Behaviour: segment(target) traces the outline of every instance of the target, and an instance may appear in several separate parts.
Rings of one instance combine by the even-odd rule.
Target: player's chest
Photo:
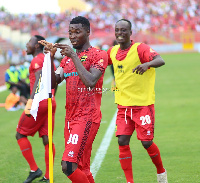
[[[65,61],[65,65],[63,69],[64,73],[64,77],[66,78],[67,77],[79,76],[78,75],[77,69],[74,63],[71,58],[67,58]],[[91,65],[91,61],[90,57],[86,56],[88,55],[82,55],[84,56],[80,56],[79,58],[82,64],[85,68],[87,70],[89,70]]]

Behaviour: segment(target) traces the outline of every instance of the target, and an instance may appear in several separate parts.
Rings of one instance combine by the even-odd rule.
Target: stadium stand
[[[1,12],[0,17],[1,17],[0,22],[1,23],[9,25],[14,30],[19,29],[23,32],[29,32],[33,35],[34,34],[40,34],[46,37],[53,36],[59,36],[61,37],[66,36],[68,24],[70,19],[75,16],[79,15],[83,15],[89,18],[91,22],[91,27],[93,34],[100,32],[104,33],[104,37],[107,33],[112,32],[114,28],[112,23],[121,18],[126,18],[130,20],[133,25],[133,29],[134,33],[154,34],[156,33],[166,37],[167,39],[160,38],[155,37],[151,41],[154,43],[156,39],[158,44],[166,41],[169,37],[165,34],[169,33],[175,35],[173,41],[180,41],[180,35],[178,39],[179,33],[189,31],[200,32],[200,0],[183,0],[171,1],[163,0],[165,1],[157,0],[144,0],[136,1],[128,0],[124,1],[120,0],[100,0],[94,1],[90,0],[86,0],[92,7],[91,12],[80,12],[74,9],[70,11],[67,10],[65,13],[56,14],[50,13],[30,15],[30,14],[11,15],[11,14],[5,12]]]
[[[11,30],[19,30],[23,34],[27,33],[31,35],[39,34],[45,37],[66,37],[68,30],[67,28],[70,20],[74,17],[80,15],[89,18],[91,23],[91,40],[99,39],[96,41],[103,45],[111,45],[114,39],[114,23],[121,18],[129,19],[132,23],[133,37],[134,41],[140,42],[144,42],[151,45],[179,43],[184,43],[186,40],[190,42],[200,42],[200,0],[179,0],[175,1],[169,0],[125,0],[127,1],[119,0],[97,0],[95,1],[89,0],[84,1],[89,4],[91,8],[90,12],[77,10],[80,8],[73,9],[57,14],[52,13],[36,14],[14,14],[4,11],[0,11],[0,25],[5,25],[9,26]],[[10,50],[18,49],[8,40],[2,38],[0,33],[0,48],[1,52]]]
[[[10,50],[14,50],[14,48],[15,46],[10,42],[0,37],[0,46],[1,52],[6,51],[10,49]]]

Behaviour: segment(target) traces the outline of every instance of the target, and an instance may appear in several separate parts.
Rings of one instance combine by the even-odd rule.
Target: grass
[[[199,153],[200,129],[199,131],[200,99],[199,95],[200,87],[200,64],[199,59],[200,55],[197,53],[186,53],[182,54],[173,54],[161,55],[167,64],[163,67],[156,69],[156,101],[155,106],[156,112],[155,135],[154,141],[158,146],[160,150],[164,166],[168,172],[168,179],[169,183],[196,183],[200,182],[200,173],[199,166],[200,160]],[[7,112],[4,108],[0,108],[0,152],[1,156],[0,161],[0,183],[16,183],[23,182],[27,176],[29,171],[29,167],[20,152],[15,136],[15,129],[22,111],[11,112]],[[54,135],[54,141],[56,148],[56,152],[54,168],[54,182],[59,183],[70,182],[62,172],[60,163],[64,149],[64,125],[65,111],[64,107],[65,103],[65,85],[58,87],[58,92],[56,96],[57,102],[56,117]],[[133,169],[134,179],[136,183],[156,183],[156,170],[149,157],[134,133],[130,144],[133,157]],[[96,176],[95,183],[125,183],[126,181],[118,160],[118,150],[117,139],[113,133],[113,138],[101,167]],[[92,161],[110,122],[116,110],[113,94],[109,91],[103,94],[102,101],[102,122],[98,133],[94,142],[91,160]],[[33,137],[29,138],[32,144],[34,156],[39,167],[44,171],[45,170],[44,157],[44,148],[41,140],[37,134]],[[4,102],[9,91],[0,92],[0,103]],[[110,77],[110,68],[107,68],[105,76],[105,80]],[[110,83],[104,84],[104,88],[110,88]],[[36,179],[33,183],[38,181]]]

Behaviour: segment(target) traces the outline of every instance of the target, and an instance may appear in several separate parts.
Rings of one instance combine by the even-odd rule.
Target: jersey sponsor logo
[[[141,116],[140,119],[142,122],[141,126],[142,125],[144,125],[152,123],[151,122],[150,116],[148,115],[144,115],[146,116]]]
[[[64,73],[64,77],[74,76],[78,76],[78,72],[72,72],[68,73]]]
[[[80,60],[82,61],[80,62],[82,62],[86,61],[87,57],[87,55],[83,55],[85,56],[82,56]]]
[[[73,157],[74,153],[73,151],[69,151],[68,156]]]

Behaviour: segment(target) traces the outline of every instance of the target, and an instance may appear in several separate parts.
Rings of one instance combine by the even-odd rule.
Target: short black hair
[[[130,31],[132,29],[132,25],[130,21],[126,19],[121,19],[117,21],[116,24],[121,21],[125,21],[128,22],[128,23],[130,27]]]
[[[34,35],[35,38],[36,36],[37,42],[40,46],[40,49],[43,50],[44,46],[43,45],[38,43],[38,41],[43,40],[45,40],[45,38],[39,35]]]
[[[87,29],[85,30],[90,30],[90,23],[88,19],[84,17],[80,16],[78,16],[74,18],[70,21],[70,24],[82,24],[83,27]]]

